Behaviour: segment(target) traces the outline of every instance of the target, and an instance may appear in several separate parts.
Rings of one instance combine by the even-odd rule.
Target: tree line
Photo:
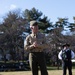
[[[9,11],[3,19],[3,20],[0,24],[0,61],[4,61],[4,62],[12,60],[15,61],[21,61],[28,60],[28,51],[27,53],[24,49],[24,41],[26,36],[31,33],[31,31],[29,27],[29,22],[32,20],[37,20],[39,23],[39,28],[40,32],[45,33],[46,35],[46,37],[48,44],[50,47],[49,49],[45,49],[44,51],[46,55],[47,63],[55,65],[58,64],[58,52],[63,48],[61,47],[63,43],[70,43],[71,45],[71,47],[74,51],[75,53],[75,41],[74,43],[75,39],[75,17],[73,17],[74,23],[72,23],[68,22],[68,18],[58,18],[58,21],[57,21],[53,24],[54,23],[49,20],[51,19],[48,19],[48,16],[43,15],[43,13],[35,8],[33,7],[31,10],[27,9],[26,9],[22,12],[19,10]],[[62,32],[66,31],[64,32],[68,31],[70,31],[65,34]]]

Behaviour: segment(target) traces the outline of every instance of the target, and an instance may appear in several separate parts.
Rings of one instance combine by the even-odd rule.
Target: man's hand
[[[35,43],[34,41],[32,45],[30,45],[30,48],[41,48],[41,45],[36,42],[38,41],[35,41]]]
[[[33,45],[35,48],[38,47],[38,44],[36,40],[33,44]]]

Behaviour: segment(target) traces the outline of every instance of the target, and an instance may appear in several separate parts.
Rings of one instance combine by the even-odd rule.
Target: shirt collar
[[[66,51],[70,50],[71,49],[67,49]]]
[[[32,33],[31,35],[32,37],[39,34],[40,33],[34,34]]]
[[[71,49],[65,49],[67,50],[62,49],[65,51],[69,51]]]

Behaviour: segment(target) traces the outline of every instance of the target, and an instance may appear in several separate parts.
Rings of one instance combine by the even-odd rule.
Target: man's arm
[[[61,50],[58,55],[58,57],[61,61],[62,59],[62,50]]]
[[[71,58],[73,59],[75,57],[75,53],[71,50]]]
[[[29,37],[28,35],[24,41],[24,49],[28,51],[29,51],[34,48],[33,43],[31,46],[29,42]]]

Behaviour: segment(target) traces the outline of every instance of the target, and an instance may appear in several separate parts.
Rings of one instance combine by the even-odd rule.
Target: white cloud
[[[12,10],[16,9],[18,7],[16,5],[12,4],[11,4],[9,9]]]

